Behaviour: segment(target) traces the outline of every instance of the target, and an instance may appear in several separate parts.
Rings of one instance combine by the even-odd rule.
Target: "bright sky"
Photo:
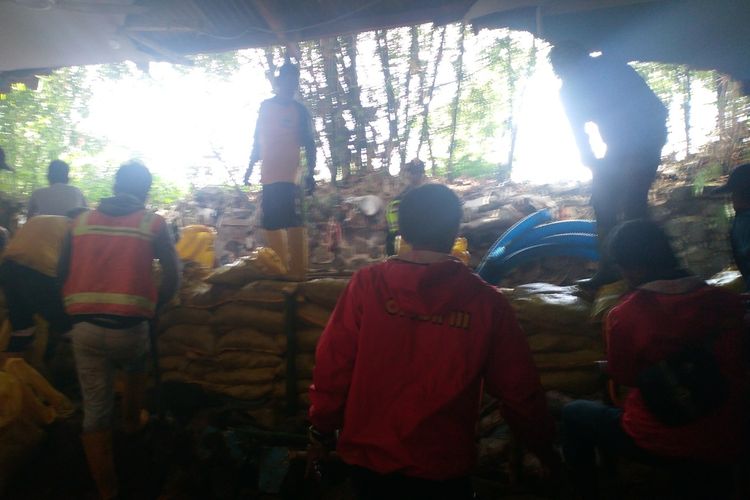
[[[105,157],[114,164],[133,157],[141,158],[155,172],[186,187],[188,171],[201,167],[198,185],[217,184],[231,179],[225,164],[234,169],[234,180],[240,182],[249,157],[256,114],[261,101],[271,96],[271,89],[258,62],[252,61],[226,80],[197,71],[185,71],[166,63],[151,63],[149,72],[119,80],[96,81],[89,116],[83,124],[90,133],[108,140],[109,144]],[[580,164],[578,153],[558,96],[559,82],[543,56],[523,92],[519,112],[519,124],[513,180],[540,183],[577,181],[590,178],[590,172]],[[706,136],[713,128],[712,94],[698,87],[694,93],[692,124],[696,138]],[[486,152],[488,159],[504,158],[503,138],[497,137],[497,146]],[[682,123],[673,123],[670,139],[674,144],[681,139]],[[681,118],[679,103],[671,115]],[[323,167],[324,159],[319,151],[318,165]],[[364,67],[363,75],[372,74],[372,68]],[[366,84],[375,85],[371,78],[365,77]],[[219,154],[222,161],[216,161],[215,152]],[[359,59],[361,66],[366,59]]]

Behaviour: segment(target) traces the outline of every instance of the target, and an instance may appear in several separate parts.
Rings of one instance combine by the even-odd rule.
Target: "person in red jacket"
[[[121,166],[116,174],[113,197],[103,199],[97,209],[80,215],[74,222],[69,239],[61,252],[59,277],[64,282],[63,293],[66,311],[73,318],[74,326],[71,335],[84,408],[82,440],[91,473],[102,498],[117,498],[117,486],[112,451],[113,382],[115,368],[121,368],[125,373],[125,388],[121,399],[125,433],[137,431],[142,404],[149,345],[149,321],[159,306],[169,301],[176,291],[178,283],[178,262],[167,224],[163,218],[144,207],[153,180],[149,170],[139,162],[130,162]],[[153,259],[159,260],[163,271],[158,287],[153,272]]]
[[[731,468],[725,465],[736,460],[743,450],[745,429],[744,395],[745,391],[745,361],[742,354],[743,330],[742,323],[744,312],[739,295],[709,285],[681,268],[666,235],[655,223],[645,220],[635,220],[624,223],[613,231],[609,244],[610,252],[632,289],[609,314],[606,323],[607,351],[607,370],[615,383],[631,388],[621,408],[590,401],[574,401],[563,408],[563,453],[580,493],[585,498],[597,498],[595,448],[607,455],[621,455],[647,462],[677,464],[691,471],[696,483],[675,485],[686,486],[677,498],[727,498],[726,488],[731,487]],[[677,354],[690,345],[708,345],[728,385],[728,395],[715,409],[682,425],[666,425],[648,407],[640,389],[639,377],[646,369]]]
[[[351,466],[351,476],[359,499],[473,499],[469,476],[476,459],[475,428],[483,389],[502,401],[503,414],[513,431],[551,468],[557,457],[552,446],[554,427],[527,341],[506,298],[449,254],[463,217],[459,199],[446,185],[428,184],[410,191],[400,203],[399,216],[402,237],[412,246],[413,251],[356,272],[338,303],[317,346],[310,409],[312,452],[333,444],[334,432],[341,431],[335,448],[342,460]]]

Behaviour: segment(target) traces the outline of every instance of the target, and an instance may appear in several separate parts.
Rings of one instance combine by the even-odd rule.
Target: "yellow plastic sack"
[[[317,279],[301,283],[299,287],[300,294],[309,301],[332,311],[337,303],[338,299],[348,284],[349,279],[327,278]]]
[[[5,361],[4,370],[9,374],[15,377],[25,385],[30,391],[36,401],[43,405],[47,405],[51,412],[47,418],[52,418],[46,423],[50,423],[57,417],[69,417],[75,410],[73,404],[67,397],[53,387],[42,375],[20,358],[11,358]]]
[[[239,303],[229,303],[218,308],[215,312],[211,320],[211,324],[217,325],[243,327],[248,327],[264,331],[270,333],[283,334],[285,322],[284,315],[282,312],[263,309],[255,306]]]
[[[629,287],[625,281],[621,280],[613,283],[602,286],[597,292],[591,314],[591,318],[596,321],[603,321],[606,316],[613,307],[619,302],[621,297],[628,291]]]
[[[20,416],[23,409],[23,392],[21,382],[6,372],[0,371],[0,430],[8,425]]]
[[[235,350],[250,351],[280,355],[284,353],[285,343],[280,342],[276,339],[284,336],[282,335],[265,333],[251,328],[233,330],[220,337],[217,342],[216,348],[218,352]]]
[[[70,226],[70,219],[63,216],[41,215],[29,219],[23,227],[19,229],[10,241],[4,253],[3,257],[38,271],[48,276],[57,277],[57,268],[62,245]]]
[[[210,268],[214,267],[215,257],[214,242],[216,238],[216,231],[208,226],[200,225],[190,225],[183,228],[180,239],[175,246],[177,253],[181,260],[195,262],[206,268]]]
[[[248,256],[243,257],[232,263],[224,266],[216,270],[206,278],[206,283],[217,284],[221,284],[235,286],[243,286],[255,280],[266,278],[272,278],[281,277],[285,275],[287,271],[286,266],[272,249],[267,247],[261,247]]]

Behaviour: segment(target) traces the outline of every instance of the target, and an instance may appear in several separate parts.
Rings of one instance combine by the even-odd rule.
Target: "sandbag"
[[[48,276],[56,277],[59,257],[65,237],[70,228],[71,220],[64,216],[48,215],[39,215],[28,220],[26,224],[17,231],[8,244],[3,255],[4,258],[35,270]]]
[[[75,409],[71,401],[64,395],[51,386],[51,385],[42,375],[20,358],[10,358],[5,361],[4,370],[9,374],[13,376],[24,384],[32,393],[36,401],[43,405],[49,405],[52,413],[44,411],[45,419],[51,419],[44,423],[50,423],[57,417],[67,417],[73,414]],[[41,415],[42,410],[38,410]]]
[[[192,375],[181,371],[166,371],[161,373],[161,381],[164,382],[194,383],[199,383]]]
[[[243,327],[248,327],[264,331],[269,333],[280,334],[284,333],[285,320],[283,312],[265,310],[260,308],[239,303],[229,303],[218,308],[215,312],[211,321],[211,325],[221,325]]]
[[[172,326],[179,325],[204,325],[209,324],[211,317],[211,313],[209,310],[190,307],[176,307],[166,311],[158,317],[158,331],[164,331]]]
[[[592,308],[591,315],[592,320],[601,322],[615,305],[619,302],[621,297],[628,291],[629,287],[625,281],[621,280],[616,282],[604,285],[597,291],[595,300]]]
[[[588,323],[589,319],[590,304],[579,297],[565,293],[546,293],[512,298],[511,303],[516,310],[519,321],[527,321],[535,324],[554,323],[560,325],[580,325]]]
[[[580,368],[595,368],[597,361],[605,359],[606,357],[603,352],[592,350],[581,350],[577,351],[564,353],[536,353],[532,356],[538,369],[544,371],[572,370]]]
[[[295,294],[298,284],[283,281],[259,280],[248,284],[232,295],[232,301],[243,302],[259,306],[268,309],[281,310],[285,308],[287,297]]]
[[[8,425],[0,428],[0,496],[1,498],[12,475],[32,458],[37,448],[41,443],[45,435],[44,431],[33,423],[19,418]]]
[[[603,350],[603,341],[598,338],[592,338],[585,336],[564,335],[541,333],[527,337],[528,344],[533,353],[550,352],[566,353],[576,351],[589,349],[596,350]]]
[[[297,307],[297,316],[304,323],[308,325],[321,328],[325,328],[327,324],[332,311],[331,309],[327,309],[312,303],[305,303],[307,304],[302,304]]]
[[[298,352],[305,353],[314,353],[318,342],[323,332],[323,329],[317,328],[309,328],[296,331],[297,347]]]
[[[187,225],[182,230],[180,239],[175,245],[175,249],[180,259],[184,261],[192,261],[206,268],[212,268],[215,260],[214,241],[216,238],[216,230],[204,225]]]
[[[579,397],[589,395],[603,389],[603,385],[601,373],[596,369],[584,370],[577,370],[540,372],[541,381],[542,385],[545,390],[557,390],[570,395]]]
[[[286,274],[286,267],[276,253],[270,248],[266,247],[262,247],[253,252],[250,256],[242,257],[233,263],[223,266],[216,270],[207,277],[205,281],[212,284],[221,284],[235,286],[242,286],[254,280],[266,278],[271,278],[280,277]]]
[[[205,355],[211,355],[215,353],[216,349],[216,336],[211,326],[205,325],[177,325],[169,328],[164,333],[160,335],[160,341],[166,343],[177,343],[183,345],[187,349]]]
[[[225,369],[249,369],[254,368],[277,367],[281,366],[283,362],[282,358],[278,356],[265,353],[259,353],[248,351],[225,351],[218,354],[215,358],[217,364]]]
[[[278,425],[280,418],[278,412],[275,408],[264,406],[264,407],[245,411],[247,412],[244,413],[252,419],[256,426],[266,429],[275,429]]]
[[[272,397],[276,399],[284,399],[286,396],[286,381],[280,380],[275,383],[273,392]],[[303,379],[298,379],[296,386],[297,393],[300,394],[307,393],[312,383],[312,379],[307,378]]]
[[[348,284],[349,279],[331,278],[324,278],[322,279],[317,279],[301,283],[299,289],[301,295],[309,301],[332,311],[336,305],[339,298]]]
[[[206,390],[234,398],[244,400],[258,400],[266,398],[270,395],[273,389],[273,383],[267,383],[265,384],[239,385],[225,385],[207,384],[204,386]]]
[[[205,378],[206,382],[219,385],[243,385],[266,384],[274,381],[278,373],[277,367],[266,367],[264,368],[245,369],[223,370],[219,370],[206,373]]]
[[[208,309],[214,308],[231,301],[233,296],[236,291],[235,287],[224,285],[213,285],[202,282],[192,284],[187,290],[181,290],[180,296],[183,305],[190,307]]]
[[[186,372],[188,364],[188,359],[183,356],[166,356],[161,353],[159,360],[159,366],[161,371],[164,372],[174,371],[179,372]]]
[[[249,351],[279,355],[283,354],[285,346],[276,339],[283,336],[282,335],[263,332],[250,328],[243,328],[232,330],[219,338],[216,347],[219,352],[231,350],[236,350]]]
[[[298,379],[312,379],[313,371],[315,363],[315,355],[312,353],[303,353],[296,356],[296,371]]]
[[[0,429],[8,425],[20,416],[23,408],[23,394],[22,385],[20,381],[6,372],[0,371]]]

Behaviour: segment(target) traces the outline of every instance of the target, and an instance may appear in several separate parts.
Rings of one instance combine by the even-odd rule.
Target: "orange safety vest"
[[[63,293],[66,311],[72,315],[93,315],[102,314],[118,316],[152,318],[155,312],[157,291],[153,276],[154,238],[165,222],[160,216],[143,210],[124,216],[110,216],[98,211],[89,212],[80,216],[73,225],[69,274],[63,289]]]

